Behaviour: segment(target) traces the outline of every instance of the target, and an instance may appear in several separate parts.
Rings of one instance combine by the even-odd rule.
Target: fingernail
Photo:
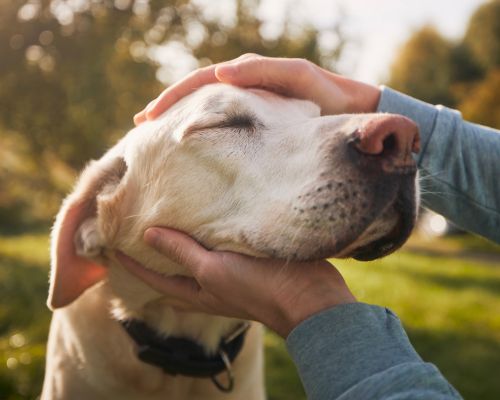
[[[155,106],[156,102],[156,100],[152,100],[154,101],[149,102],[145,108],[145,111],[148,112]]]
[[[135,114],[133,118],[134,124],[137,125],[138,125],[143,122],[142,117],[143,116],[142,112]]]
[[[157,103],[156,101],[151,102],[153,103],[148,104],[148,105],[145,109],[145,114],[147,119],[154,119],[152,112],[155,107]]]

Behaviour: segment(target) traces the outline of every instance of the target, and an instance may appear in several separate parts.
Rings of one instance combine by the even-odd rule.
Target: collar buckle
[[[225,366],[225,370],[227,378],[227,385],[225,386],[218,380],[217,375],[211,375],[211,379],[215,386],[221,391],[225,393],[228,393],[232,391],[234,387],[234,376],[231,363],[228,356],[224,350],[220,349],[219,354]]]
[[[215,386],[221,391],[225,393],[228,393],[232,391],[234,387],[234,376],[231,362],[225,350],[220,346],[218,353],[225,366],[225,370],[227,379],[227,383],[225,386],[218,380],[217,375],[212,375],[211,379]],[[250,322],[246,321],[239,325],[231,332],[222,339],[222,345],[227,345],[242,335],[245,335],[250,326]]]

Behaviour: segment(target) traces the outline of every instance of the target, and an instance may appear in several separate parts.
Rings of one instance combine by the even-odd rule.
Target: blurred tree
[[[257,17],[254,12],[258,8],[259,0],[250,0],[246,1],[238,1],[236,5],[236,26],[221,26],[215,21],[207,21],[203,24],[207,32],[200,44],[193,49],[193,53],[197,59],[207,59],[211,62],[219,62],[237,57],[242,54],[250,52],[268,56],[296,57],[305,58],[317,64],[323,65],[327,64],[331,67],[338,59],[344,44],[341,31],[338,27],[333,28],[338,39],[340,39],[336,48],[329,52],[325,52],[319,47],[317,30],[310,26],[304,26],[298,33],[294,33],[285,25],[283,34],[275,37],[267,37],[262,34],[264,22]]]
[[[426,26],[415,33],[401,49],[391,69],[391,73],[388,85],[396,89],[427,102],[438,104],[445,104],[452,105],[454,102],[449,90],[453,73],[452,74],[451,62],[453,54],[453,46],[446,40],[431,26]]]
[[[465,119],[488,126],[500,129],[500,68],[490,71],[485,79],[473,86],[471,91],[465,96],[459,107],[462,112]]]
[[[486,74],[488,70],[500,67],[500,0],[490,0],[477,9],[471,18],[463,42],[469,48],[472,55],[478,64]]]
[[[492,0],[483,4],[471,17],[464,37],[456,43],[445,40],[433,27],[425,27],[414,34],[402,48],[393,65],[388,85],[417,98],[435,104],[443,104],[461,109],[466,119],[494,127],[500,127],[498,116],[499,106],[500,35],[500,0]]]
[[[71,8],[66,1],[18,1],[2,3],[1,13],[10,22],[0,24],[1,58],[7,60],[0,68],[0,118],[5,128],[21,133],[28,141],[33,157],[38,158],[46,151],[52,151],[74,167],[79,167],[87,160],[98,155],[107,144],[110,135],[131,126],[130,115],[140,107],[159,87],[155,79],[155,67],[150,63],[136,62],[126,45],[120,46],[120,40],[130,43],[141,38],[141,27],[146,23],[128,8],[116,8],[111,1],[80,3],[80,9]],[[124,109],[128,111],[128,121],[119,112]],[[132,86],[134,80],[140,84]]]
[[[449,67],[451,72],[450,81],[453,83],[463,83],[461,84],[471,83],[481,79],[483,76],[483,71],[473,56],[469,47],[464,43],[462,42],[452,47],[450,63]]]
[[[160,78],[166,83],[171,81],[180,55],[175,57],[167,66],[160,66],[158,60],[164,49],[175,44],[180,52],[194,60],[190,68],[235,57],[245,52],[256,52],[264,54],[308,58],[317,63],[331,66],[340,54],[343,40],[332,50],[322,51],[317,40],[317,31],[307,26],[293,32],[287,27],[270,39],[262,34],[263,23],[255,14],[259,0],[239,0],[210,3],[211,9],[231,5],[226,13],[231,17],[224,21],[207,13],[202,1],[176,0],[165,1],[155,0],[0,0],[0,131],[3,136],[10,135],[10,151],[16,151],[16,139],[20,144],[19,156],[34,167],[26,169],[22,163],[10,163],[0,160],[0,181],[3,185],[0,194],[0,219],[9,215],[21,225],[33,210],[29,205],[32,198],[25,190],[36,192],[41,203],[52,204],[52,212],[59,206],[53,199],[53,193],[58,193],[58,198],[67,190],[68,174],[63,164],[76,171],[89,159],[97,157],[117,138],[132,127],[132,116],[161,90]],[[22,213],[24,219],[15,218]]]

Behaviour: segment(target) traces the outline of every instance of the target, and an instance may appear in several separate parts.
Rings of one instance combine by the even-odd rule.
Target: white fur
[[[370,182],[346,155],[346,142],[351,133],[379,115],[346,115],[321,117],[319,108],[311,102],[283,98],[263,91],[242,89],[219,84],[206,86],[182,100],[157,120],[144,123],[131,131],[101,159],[85,171],[74,194],[68,198],[56,222],[53,235],[51,299],[55,309],[50,336],[43,399],[158,399],[217,398],[264,399],[260,328],[254,324],[243,351],[236,361],[236,388],[232,395],[221,395],[208,380],[167,376],[156,368],[138,361],[133,352],[133,344],[115,319],[140,318],[164,334],[185,336],[199,341],[211,353],[222,337],[240,322],[221,317],[177,311],[158,293],[129,274],[114,258],[114,250],[121,250],[147,267],[165,275],[186,274],[186,269],[168,261],[143,243],[143,233],[150,226],[168,226],[189,233],[208,248],[235,251],[256,256],[294,259],[313,259],[319,256],[347,256],[351,250],[387,234],[397,222],[396,211],[389,207],[363,227],[360,219],[370,210],[362,204],[376,204],[372,195],[378,182]],[[94,280],[65,292],[69,279],[62,273],[69,267],[60,261],[71,249],[61,247],[61,232],[74,232],[77,253],[107,266],[106,279],[93,287]],[[254,126],[228,126],[227,121],[242,115],[250,117]],[[357,208],[358,212],[341,217]],[[367,186],[370,194],[362,194]]]

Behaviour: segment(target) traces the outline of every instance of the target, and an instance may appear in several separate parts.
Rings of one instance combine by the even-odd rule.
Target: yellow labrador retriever
[[[406,240],[414,223],[417,205],[416,170],[411,154],[418,146],[417,127],[405,117],[385,114],[321,116],[319,107],[310,102],[284,98],[261,90],[245,90],[221,84],[206,86],[183,99],[156,121],[145,123],[131,131],[99,160],[93,162],[84,170],[74,191],[65,201],[57,217],[52,236],[52,269],[48,304],[54,311],[48,346],[46,370],[42,399],[122,399],[264,399],[262,329],[254,322],[246,334],[241,321],[216,316],[182,312],[172,308],[164,297],[128,273],[114,258],[114,251],[120,250],[149,268],[165,275],[186,274],[184,268],[167,260],[143,243],[143,232],[150,226],[168,226],[188,233],[208,248],[238,252],[254,256],[301,260],[351,256],[363,260],[373,259],[394,251]]]

